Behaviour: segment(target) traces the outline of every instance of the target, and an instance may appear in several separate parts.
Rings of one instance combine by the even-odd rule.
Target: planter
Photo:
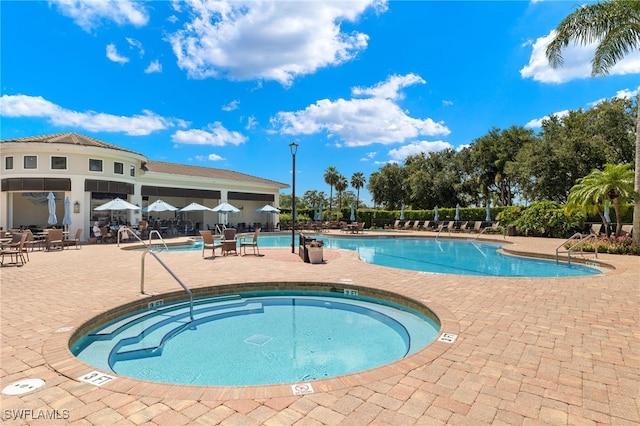
[[[308,247],[307,250],[308,250],[308,254],[309,260],[311,264],[319,264],[323,262],[323,248],[321,247]]]

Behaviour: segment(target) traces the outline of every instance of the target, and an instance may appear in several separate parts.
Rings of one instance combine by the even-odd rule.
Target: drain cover
[[[14,383],[7,386],[2,390],[2,394],[7,395],[19,395],[28,393],[33,391],[43,386],[46,383],[40,379],[25,379]]]
[[[268,342],[269,341],[273,338],[268,336],[257,334],[246,339],[244,342],[256,345],[261,346]]]

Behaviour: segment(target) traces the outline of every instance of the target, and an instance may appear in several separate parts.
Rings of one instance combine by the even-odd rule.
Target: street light
[[[292,156],[292,241],[291,245],[292,249],[292,253],[295,253],[295,231],[296,207],[295,184],[296,173],[295,166],[295,159],[297,151],[298,143],[293,142],[289,145]]]

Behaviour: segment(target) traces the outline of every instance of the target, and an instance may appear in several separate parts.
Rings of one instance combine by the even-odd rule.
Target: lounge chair
[[[432,230],[434,226],[433,227],[432,222],[427,220],[427,222],[426,220],[421,228],[427,231]]]
[[[409,230],[412,226],[413,222],[410,220],[405,222],[402,229],[407,230]]]
[[[205,252],[208,248],[212,250],[212,255],[211,257],[215,258],[215,250],[218,248],[222,248],[222,243],[216,243],[212,233],[210,230],[199,230],[200,234],[203,240],[203,244],[202,257],[204,257]]]
[[[591,229],[590,230],[591,234],[596,235],[594,236],[599,236],[603,235],[601,231],[602,229],[602,224],[600,223],[595,223],[591,225]]]
[[[400,227],[400,220],[395,220],[393,227],[393,229],[399,229]]]
[[[621,235],[624,236],[632,236],[633,234],[633,225],[622,225],[621,231]]]
[[[470,227],[469,232],[475,232],[480,233],[482,230],[482,221],[475,221],[474,224],[473,228],[471,228]]]
[[[446,227],[448,232],[451,233],[453,231],[455,231],[455,221],[449,221]]]
[[[242,251],[243,249],[243,256],[246,255],[246,247],[252,247],[253,249],[254,255],[258,255],[260,255],[259,251],[258,242],[258,236],[261,230],[261,228],[257,228],[254,233],[253,237],[251,241],[241,241],[240,243],[240,247]],[[256,250],[257,250],[257,254],[256,254]]]
[[[491,226],[487,227],[485,230],[486,233],[502,233],[502,229],[499,225],[500,222],[498,221],[494,222],[493,222]]]
[[[21,234],[17,233],[13,235],[20,235],[19,239],[17,243],[12,243],[8,246],[1,249],[0,252],[0,265],[4,265],[4,259],[6,255],[11,256],[11,262],[16,264],[18,266],[23,266],[26,262],[24,255],[26,252],[25,244],[27,237],[27,233],[25,232]],[[20,265],[18,265],[18,259],[20,259]],[[15,255],[15,262],[12,261]]]
[[[456,231],[459,232],[465,232],[467,231],[468,221],[464,221],[461,225]]]
[[[223,232],[223,239],[221,243],[222,245],[222,251],[223,255],[227,255],[228,253],[233,252],[237,255],[237,251],[236,228],[226,228]]]
[[[416,220],[414,223],[413,227],[412,227],[414,231],[416,231],[420,229],[421,220],[420,222],[420,220]]]
[[[363,233],[364,231],[365,222],[358,222],[357,224],[356,233]]]
[[[78,249],[81,248],[80,241],[81,234],[83,230],[82,228],[78,228],[76,232],[75,237],[73,238],[64,239],[63,242],[64,246],[75,246],[77,250]]]
[[[50,229],[47,234],[46,246],[46,250],[49,251],[54,248],[58,248],[62,250],[64,248],[63,235],[63,229]]]

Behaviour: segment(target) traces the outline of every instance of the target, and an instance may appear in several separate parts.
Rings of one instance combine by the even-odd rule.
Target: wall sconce
[[[80,204],[77,200],[74,204],[74,213],[80,213]]]

